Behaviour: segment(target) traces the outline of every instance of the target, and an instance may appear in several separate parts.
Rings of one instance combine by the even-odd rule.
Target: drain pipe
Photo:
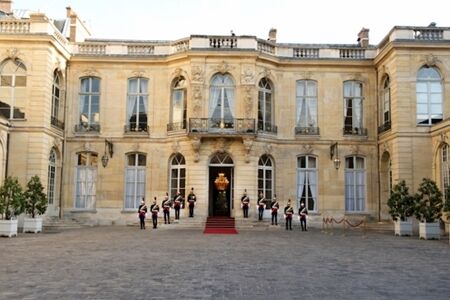
[[[63,187],[64,179],[63,181],[64,175],[64,168],[65,162],[66,136],[67,122],[66,118],[67,112],[67,106],[68,100],[67,102],[68,77],[69,61],[67,61],[66,64],[65,72],[64,93],[64,106],[63,115],[64,123],[63,136],[63,140],[61,152],[61,167],[60,174],[59,197],[59,219],[63,219],[62,205]]]

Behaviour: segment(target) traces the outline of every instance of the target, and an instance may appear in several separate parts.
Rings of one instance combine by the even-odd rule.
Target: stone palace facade
[[[193,186],[197,196],[196,217],[201,219],[211,215],[227,215],[242,219],[241,197],[246,190],[251,200],[253,216],[257,196],[261,191],[269,202],[276,196],[282,208],[290,197],[297,209],[300,201],[305,202],[312,217],[321,218],[325,215],[347,215],[366,216],[374,220],[388,219],[386,203],[391,186],[403,178],[414,191],[425,176],[431,178],[443,189],[449,185],[450,63],[450,28],[431,24],[427,27],[395,26],[377,46],[369,44],[369,29],[361,29],[356,44],[277,44],[275,29],[270,30],[268,40],[250,36],[217,36],[195,35],[174,41],[124,40],[91,39],[89,30],[69,6],[63,20],[51,20],[45,14],[11,10],[11,0],[0,0],[0,37],[0,176],[15,175],[23,185],[35,174],[39,175],[46,188],[49,199],[47,216],[76,219],[82,221],[122,224],[136,220],[137,207],[141,198],[162,200],[167,191],[172,198],[178,190],[185,196]],[[218,203],[214,181],[222,172],[229,182],[224,203]]]

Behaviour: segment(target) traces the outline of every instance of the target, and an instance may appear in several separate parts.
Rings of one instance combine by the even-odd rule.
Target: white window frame
[[[185,77],[181,76],[174,79],[172,86],[172,91],[170,107],[170,124],[176,129],[185,129],[186,127],[187,110],[186,95],[187,95],[186,88],[186,82]],[[176,113],[175,108],[177,106],[176,104],[181,102],[182,107],[181,108],[181,112]],[[181,113],[181,117],[177,115]]]
[[[176,153],[178,154],[173,155],[169,162],[169,197],[172,198],[175,196],[178,191],[184,196],[186,189],[186,180],[187,176],[186,171],[187,171],[185,157],[180,153]],[[174,179],[176,180],[176,184],[174,186],[173,183]],[[184,177],[182,177],[182,173],[184,170]],[[174,171],[176,174],[174,178],[173,173]]]
[[[352,133],[355,132],[355,127],[358,131],[364,128],[364,96],[363,84],[359,81],[354,80],[344,81],[343,91],[344,97],[344,129],[348,130],[347,118],[351,118],[351,127]],[[351,104],[351,116],[347,115],[350,102]],[[360,94],[358,94],[357,86],[359,86]],[[359,114],[359,119],[357,118]],[[350,92],[348,93],[348,89]]]
[[[345,158],[345,211],[352,213],[360,213],[366,211],[366,171],[365,167],[366,165],[366,161],[364,157],[355,155],[353,156],[349,156]],[[362,159],[363,164],[363,168],[357,168],[357,160]],[[347,160],[353,160],[353,167],[349,168],[347,165]]]
[[[83,126],[84,121],[87,125],[95,125],[99,124],[100,109],[101,95],[101,79],[97,77],[91,76],[89,77],[84,77],[80,79],[80,101],[79,105],[80,109],[79,116],[80,114],[80,122]],[[88,99],[88,104],[87,120],[82,120],[84,99],[87,95]],[[92,103],[93,97],[98,97],[98,111],[94,112]],[[93,79],[98,81],[98,92],[92,90],[93,85],[92,84]],[[83,81],[88,79],[88,91],[82,91],[83,85]]]
[[[77,161],[75,169],[75,188],[74,209],[79,210],[95,210],[96,202],[96,184],[97,178],[98,156],[96,153],[88,152],[77,153],[76,157]],[[87,155],[87,161],[85,165],[79,165],[79,155]],[[80,189],[84,189],[84,194]]]
[[[296,126],[298,127],[305,128],[318,127],[318,100],[317,81],[313,80],[296,80]],[[303,88],[303,93],[300,93],[300,86],[304,87]],[[314,91],[311,95],[310,91]],[[312,84],[312,88],[310,88]]]
[[[274,123],[274,107],[273,90],[273,86],[270,80],[264,77],[259,81],[258,88],[258,129],[264,131],[272,131]]]
[[[16,89],[21,88],[25,88],[27,84],[27,69],[24,63],[20,60],[16,58],[17,59],[8,59],[3,62],[1,68],[0,81],[1,79],[0,86],[1,89],[9,87],[10,93],[9,99],[11,100],[10,106],[9,119],[14,119],[14,112],[16,105]],[[8,64],[12,64],[16,67],[14,72],[7,72],[9,71],[4,72],[5,66],[6,68]],[[3,85],[3,76],[7,77],[11,76],[11,85]],[[17,77],[24,77],[24,85],[17,85]],[[9,98],[6,95],[5,98]]]
[[[146,180],[146,164],[147,158],[145,154],[141,153],[128,153],[126,156],[126,162],[124,184],[125,182],[124,191],[124,210],[130,210],[134,211],[138,209],[141,199],[145,198]],[[140,156],[144,156],[144,165],[140,164],[139,160]],[[134,161],[132,165],[129,164],[130,157],[134,155]]]
[[[211,82],[209,100],[209,111],[208,115],[211,121],[210,128],[219,128],[223,129],[225,128],[229,129],[234,127],[234,122],[235,90],[235,85],[232,77],[228,74],[217,74],[212,77]],[[216,109],[220,106],[220,116],[215,116]],[[226,115],[226,105],[225,101],[227,101],[229,113]]]
[[[274,160],[268,155],[262,155],[258,162],[258,196],[260,192],[262,192],[267,204],[271,203],[275,193],[275,178],[274,174],[275,170],[274,165]],[[270,170],[270,178],[266,175]],[[260,177],[260,171],[263,174]],[[269,180],[269,185],[268,183]]]
[[[52,89],[52,100],[51,105],[52,103],[51,112],[51,117],[57,120],[61,120],[59,118],[60,103],[61,97],[61,90],[60,86],[61,78],[58,72],[56,71],[55,70],[54,75]]]
[[[446,198],[447,188],[450,187],[450,149],[449,145],[445,143],[445,144],[442,145],[440,153],[441,171],[442,189],[444,197],[445,200]]]
[[[391,121],[391,93],[390,82],[390,78],[387,76],[385,79],[383,87],[383,97],[382,106],[383,104],[382,111],[382,124],[385,124]]]
[[[147,131],[148,121],[148,96],[149,98],[148,89],[148,85],[149,81],[147,78],[139,77],[128,78],[127,99],[127,126],[133,131]],[[136,106],[136,116],[135,127],[132,127],[130,119],[133,115],[133,110]],[[136,92],[131,91],[131,83],[136,81]],[[140,119],[141,115],[145,116],[146,120],[144,124]],[[144,112],[141,113],[141,99],[142,103]],[[143,125],[146,128],[142,128]]]
[[[57,177],[56,179],[57,171],[57,158],[56,153],[54,149],[51,149],[49,156],[48,172],[47,189],[47,194],[48,204],[52,206],[55,202],[56,192],[56,183]]]
[[[420,68],[417,74],[416,95],[416,121],[417,125],[422,126],[430,126],[439,122],[443,120],[443,90],[442,77],[438,69],[434,67],[425,67]],[[425,69],[429,68],[435,71],[440,78],[428,77],[420,77],[421,70]],[[437,84],[435,83],[439,83],[440,87],[440,92],[432,92],[432,85]],[[426,84],[426,92],[419,92],[419,85]],[[433,103],[432,99],[434,95],[440,95],[439,102]],[[419,106],[426,107],[426,113],[418,113],[421,112]],[[435,107],[439,107],[439,112],[434,114],[432,110]],[[421,122],[422,118],[419,119],[419,115],[422,116],[427,115],[426,119]],[[436,115],[441,117],[439,118],[435,118],[437,121],[433,123],[433,116]],[[425,97],[424,102],[420,99],[422,94]]]
[[[303,192],[307,186],[306,195],[305,205],[308,211],[314,212],[318,211],[318,171],[317,167],[318,165],[318,157],[311,155],[302,155],[297,157],[297,207],[300,207],[300,204]],[[305,160],[305,168],[301,167],[300,162],[303,157]],[[310,158],[314,160],[315,165],[314,167],[310,166],[309,162]],[[312,208],[309,204],[309,200],[312,200],[313,205]]]

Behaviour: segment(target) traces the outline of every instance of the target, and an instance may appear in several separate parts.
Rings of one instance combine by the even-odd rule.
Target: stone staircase
[[[78,229],[84,227],[81,223],[76,220],[72,219],[61,219],[58,217],[47,217],[43,222],[43,232],[56,232],[64,230],[73,229]]]

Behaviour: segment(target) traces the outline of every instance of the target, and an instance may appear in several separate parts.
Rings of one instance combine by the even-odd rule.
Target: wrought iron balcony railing
[[[320,133],[319,127],[314,127],[310,126],[308,127],[295,127],[295,135],[319,135]]]
[[[64,122],[63,122],[59,120],[55,117],[52,116],[51,119],[51,125],[52,125],[60,129],[64,130]]]
[[[75,129],[74,127],[75,132],[100,132],[100,124],[92,124],[84,123],[85,122],[75,125]]]
[[[345,128],[344,126],[343,133],[345,135],[350,135],[363,136],[367,136],[367,128],[354,127],[346,126]]]
[[[380,126],[378,128],[378,133],[380,134],[391,129],[391,121],[388,121],[386,122]]]
[[[232,119],[198,118],[191,118],[189,121],[189,133],[207,133],[218,134],[216,133],[225,134],[255,134],[255,119],[240,119],[236,118]]]
[[[171,123],[167,124],[167,130],[168,132],[172,131],[176,131],[185,130],[186,128],[186,121],[182,121],[184,122]]]
[[[127,133],[142,133],[144,134],[149,132],[149,126],[145,123],[135,124],[137,123],[131,123],[124,126],[124,132]]]
[[[262,132],[267,133],[277,134],[277,126],[272,124],[273,123],[267,122],[258,121],[258,132]]]

